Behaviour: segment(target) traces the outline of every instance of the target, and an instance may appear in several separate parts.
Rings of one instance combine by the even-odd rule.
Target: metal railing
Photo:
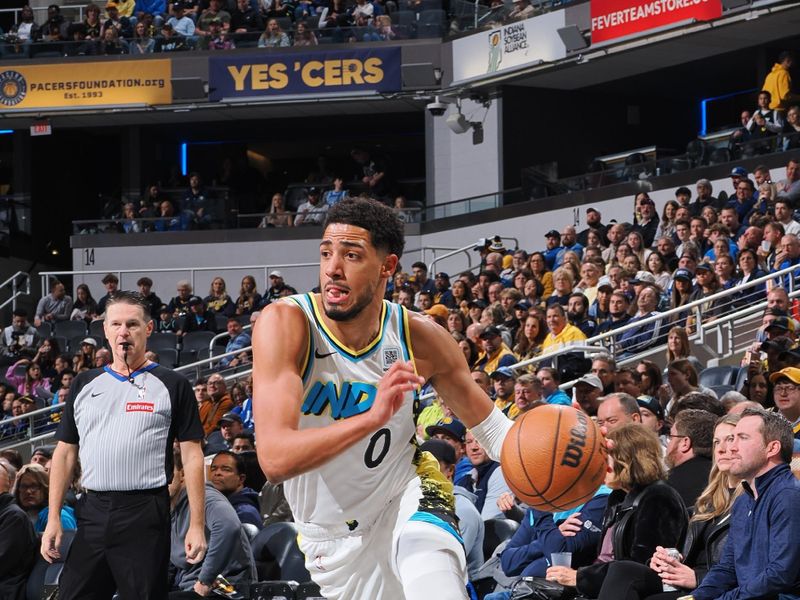
[[[17,298],[22,295],[29,295],[31,292],[31,279],[27,272],[18,271],[6,280],[0,284],[0,289],[4,289],[10,285],[11,290],[11,294],[9,298],[0,303],[0,309],[1,309],[11,304],[12,309],[16,309],[17,305]]]
[[[54,437],[58,422],[50,419],[51,415],[61,413],[64,403],[54,404],[16,417],[11,417],[0,421],[0,449],[10,449],[30,445],[32,452],[35,444]],[[27,422],[27,426],[22,431],[4,435],[2,432],[9,431],[9,426]]]

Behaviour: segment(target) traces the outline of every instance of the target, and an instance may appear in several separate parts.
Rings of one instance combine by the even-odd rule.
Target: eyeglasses
[[[778,395],[787,395],[793,392],[798,389],[798,386],[793,384],[782,384],[774,386],[774,393]]]
[[[669,432],[668,437],[673,438],[686,438],[689,436],[685,435],[677,434],[672,434],[670,433]]]

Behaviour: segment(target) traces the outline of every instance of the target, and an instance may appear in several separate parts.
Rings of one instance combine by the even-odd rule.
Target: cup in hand
[[[551,553],[551,566],[561,566],[571,568],[572,556],[572,552],[560,552],[558,553]]]

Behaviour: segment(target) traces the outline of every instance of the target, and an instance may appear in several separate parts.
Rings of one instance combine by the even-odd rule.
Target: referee
[[[203,432],[192,388],[184,377],[145,359],[147,338],[154,329],[147,304],[137,292],[116,292],[106,304],[104,331],[114,354],[112,365],[79,374],[72,385],[56,437],[58,441],[51,463],[49,504],[51,513],[41,543],[41,553],[50,562],[58,558],[61,538],[60,510],[79,457],[82,470],[82,485],[86,490],[77,507],[78,529],[66,560],[60,583],[59,600],[110,599],[117,590],[120,600],[162,600],[167,597],[170,542],[170,503],[167,488],[173,473],[173,441],[179,440],[190,507],[190,525],[184,542],[188,563],[201,562],[207,549],[204,531],[204,476],[201,443]]]

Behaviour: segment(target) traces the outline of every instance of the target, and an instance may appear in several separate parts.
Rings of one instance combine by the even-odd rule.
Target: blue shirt
[[[800,483],[795,478],[787,464],[780,464],[755,480],[755,487],[758,492],[757,500],[747,482],[743,483],[745,492],[735,501],[732,511],[731,526],[720,562],[712,567],[700,585],[692,594],[695,600],[732,600],[768,597],[775,598],[780,594],[800,594],[800,510]]]
[[[559,389],[558,389],[549,395],[544,399],[545,403],[550,404],[562,405],[571,406],[572,402],[565,392]]]

